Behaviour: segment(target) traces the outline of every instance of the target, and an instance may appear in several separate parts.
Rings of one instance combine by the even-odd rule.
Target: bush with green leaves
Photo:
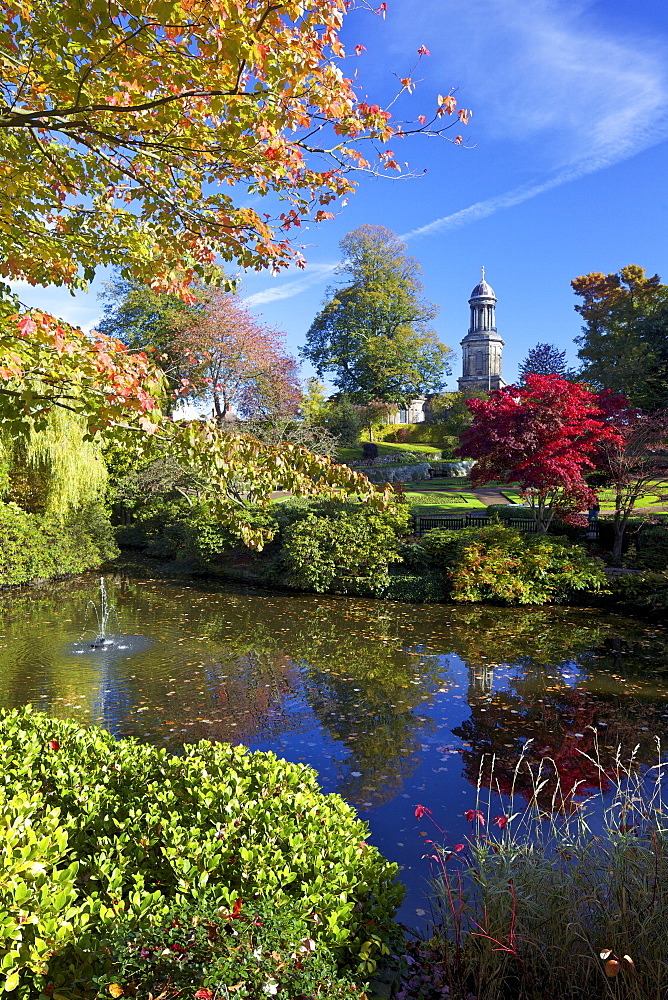
[[[139,921],[125,916],[113,925],[101,945],[110,955],[107,971],[97,978],[98,986],[106,993],[115,986],[123,989],[126,995],[155,996],[178,992],[209,998],[233,995],[238,1000],[263,1000],[272,995],[288,998],[306,997],[310,1000],[354,1000],[363,994],[348,975],[338,969],[331,951],[316,940],[317,919],[315,914],[305,917],[289,900],[276,905],[265,900],[237,900],[232,907],[220,906],[205,898],[192,905],[165,907]]]
[[[345,507],[322,518],[311,513],[286,527],[282,534],[281,560],[287,574],[287,580],[292,586],[317,592],[335,592],[353,594],[380,594],[389,582],[389,564],[402,560],[398,550],[400,536],[408,531],[410,515],[407,505],[397,504],[385,513],[377,513],[357,505],[352,510]]]
[[[118,552],[113,539],[108,519],[100,506],[92,505],[84,510],[72,512],[64,522],[53,516],[29,513],[14,503],[0,504],[0,586],[30,583],[39,580],[79,573],[100,566],[106,559],[114,557]]]
[[[204,563],[213,563],[226,552],[240,545],[239,534],[220,524],[211,512],[203,508],[196,508],[191,512],[187,527],[187,549]],[[277,520],[274,511],[261,508],[240,508],[236,516],[239,524],[243,523],[254,528],[277,530]]]
[[[42,992],[51,954],[74,940],[75,927],[83,930],[90,915],[86,901],[79,899],[75,883],[79,865],[68,857],[68,837],[57,808],[45,808],[42,798],[34,792],[22,791],[15,794],[2,787],[0,794],[2,849],[0,853],[0,968],[4,977],[4,990],[19,996]]]
[[[482,527],[454,531],[430,530],[421,541],[435,569],[447,572],[449,597],[454,600],[464,602],[497,601],[504,603],[537,604],[563,600],[576,591],[600,591],[606,584],[602,561],[589,556],[582,546],[555,536],[523,533],[500,523]]]
[[[633,563],[639,568],[662,572],[668,570],[668,528],[661,525],[647,525],[636,535],[636,555]]]
[[[302,918],[314,914],[320,919],[312,935],[321,947],[331,950],[338,962],[368,974],[396,931],[393,918],[404,889],[394,881],[398,870],[366,842],[367,827],[340,797],[321,793],[313,769],[278,759],[271,753],[251,753],[245,747],[204,742],[184,748],[182,757],[130,740],[118,741],[106,731],[52,719],[25,708],[0,715],[1,790],[10,795],[40,795],[44,810],[60,809],[60,827],[68,836],[68,855],[59,871],[79,863],[73,907],[88,906],[85,929],[74,924],[75,941],[50,961],[49,977],[56,985],[92,977],[98,957],[88,926],[90,913],[101,927],[116,920],[121,913],[141,919],[162,904],[191,905],[204,896],[229,909],[238,899],[269,902],[275,907],[290,904]],[[35,912],[31,907],[26,914],[31,921]]]

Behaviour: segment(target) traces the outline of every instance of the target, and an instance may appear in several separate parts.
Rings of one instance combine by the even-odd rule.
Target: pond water
[[[193,581],[118,575],[105,578],[124,638],[103,649],[79,644],[90,599],[99,602],[97,577],[0,594],[0,708],[29,703],[54,716],[100,725],[114,733],[173,749],[203,739],[243,744],[316,767],[324,791],[342,794],[370,824],[372,842],[400,866],[409,891],[399,917],[416,926],[426,917],[427,862],[421,858],[433,829],[414,817],[416,803],[429,807],[452,841],[461,841],[471,829],[462,814],[474,806],[480,766],[496,754],[494,785],[506,793],[521,753],[531,762],[548,754],[566,786],[580,779],[584,791],[599,787],[598,772],[588,759],[597,741],[605,759],[621,744],[627,757],[636,746],[640,765],[657,762],[656,740],[668,733],[668,630],[587,609],[425,605],[261,592]],[[530,796],[529,777],[519,779],[518,793]]]

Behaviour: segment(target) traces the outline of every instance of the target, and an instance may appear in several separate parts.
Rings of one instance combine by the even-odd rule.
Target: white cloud
[[[403,235],[406,239],[458,227],[518,204],[561,185],[614,164],[664,140],[668,135],[668,61],[665,44],[627,32],[614,34],[595,20],[596,10],[577,0],[452,0],[446,6],[439,0],[427,0],[428,12],[432,14],[431,33],[447,32],[447,37],[465,40],[445,53],[450,77],[459,81],[467,102],[480,109],[479,150],[489,150],[491,144],[501,143],[525,175],[530,171],[537,179],[437,219]],[[476,137],[477,113],[468,131]]]
[[[308,264],[304,276],[296,280],[274,286],[253,294],[243,299],[244,303],[251,308],[260,305],[294,297],[310,287],[326,280],[339,266],[338,262],[333,264]]]

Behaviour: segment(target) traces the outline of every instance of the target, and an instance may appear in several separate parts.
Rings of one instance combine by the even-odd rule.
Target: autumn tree
[[[400,168],[386,143],[415,131],[440,134],[444,121],[468,120],[451,95],[439,96],[433,112],[414,125],[390,122],[390,112],[357,98],[338,33],[351,4],[344,0],[268,3],[249,0],[152,0],[89,2],[64,0],[5,0],[0,7],[0,164],[5,209],[0,214],[0,274],[32,283],[78,285],[90,279],[99,265],[118,265],[125,277],[185,295],[193,274],[208,282],[221,277],[215,266],[221,258],[249,268],[282,267],[302,257],[290,240],[303,218],[325,219],[328,205],[354,189],[349,169],[371,167],[359,147],[381,145],[377,168],[382,171]],[[276,195],[265,214],[252,206],[255,196]],[[410,75],[401,79],[400,90],[411,92],[415,83]]]
[[[668,407],[668,285],[662,284],[657,274],[648,278],[643,267],[628,265],[618,272],[606,275],[596,272],[581,276],[570,282],[580,301],[575,307],[583,319],[582,335],[575,340],[579,345],[578,355],[582,362],[581,377],[595,387],[624,394],[633,405],[652,410]]]
[[[405,255],[406,247],[393,232],[381,226],[365,225],[348,234],[340,244],[343,256],[339,271],[346,283],[343,287],[328,289],[328,300],[308,331],[302,355],[313,364],[319,376],[330,375],[337,388],[359,403],[378,401],[405,405],[416,396],[442,388],[444,377],[450,373],[450,350],[440,343],[430,324],[438,309],[423,298],[420,262]]]
[[[642,494],[657,481],[668,482],[668,410],[647,414],[637,409],[617,403],[613,400],[610,417],[617,435],[604,438],[599,444],[596,464],[605,476],[605,484],[614,490],[615,508],[613,520],[614,532],[613,557],[616,562],[621,560],[624,537],[628,521]]]
[[[181,389],[189,364],[188,359],[176,349],[176,339],[179,332],[201,309],[200,303],[187,303],[174,294],[155,291],[148,286],[119,277],[105,286],[101,298],[104,303],[103,314],[97,326],[99,332],[123,344],[131,351],[146,353],[163,372],[172,397]]]
[[[583,474],[595,467],[597,452],[604,441],[620,441],[620,434],[607,420],[599,397],[584,385],[568,382],[555,376],[528,375],[524,386],[507,386],[492,392],[487,399],[472,399],[467,404],[473,415],[472,425],[463,432],[457,455],[477,460],[470,477],[474,486],[488,482],[519,483],[540,532],[546,532],[556,512],[576,512],[594,503],[597,495],[587,484]]]
[[[295,413],[302,397],[296,360],[285,352],[283,333],[260,322],[236,295],[215,290],[203,293],[200,311],[187,317],[183,328],[176,333],[171,342],[171,349],[185,360],[187,378],[183,380],[181,395],[194,400],[212,400],[216,420],[221,424],[230,416],[259,417],[284,413]]]
[[[544,343],[539,343],[528,352],[526,357],[519,367],[520,382],[524,383],[528,374],[564,376],[566,371],[566,350],[560,351],[555,345]]]

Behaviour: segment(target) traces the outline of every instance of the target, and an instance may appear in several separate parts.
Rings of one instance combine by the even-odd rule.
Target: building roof
[[[495,292],[485,279],[485,269],[483,265],[481,280],[474,288],[471,293],[470,299],[479,298],[490,298],[496,300]]]

